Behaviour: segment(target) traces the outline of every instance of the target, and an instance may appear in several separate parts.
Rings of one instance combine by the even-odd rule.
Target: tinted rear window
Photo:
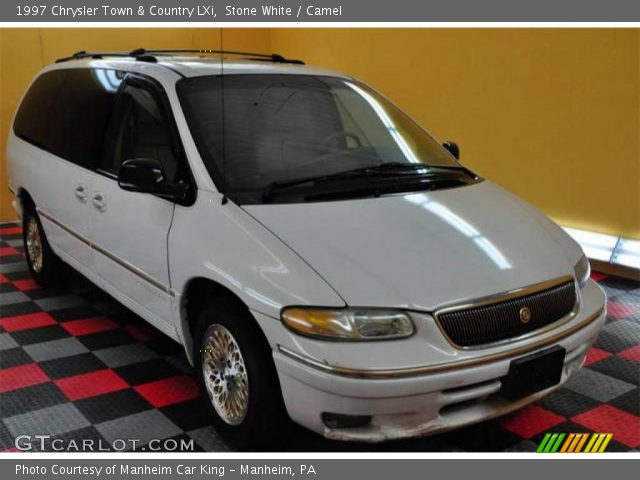
[[[121,81],[122,74],[113,70],[95,69],[73,69],[45,73],[37,79],[29,90],[17,113],[14,125],[14,130],[17,136],[55,155],[79,165],[89,168],[95,167],[101,157],[107,125],[115,104],[115,95]]]
[[[50,120],[54,106],[57,100],[65,75],[64,71],[56,71],[43,74],[35,80],[22,102],[17,113],[14,124],[14,131],[17,136],[35,145],[46,149],[50,141]]]

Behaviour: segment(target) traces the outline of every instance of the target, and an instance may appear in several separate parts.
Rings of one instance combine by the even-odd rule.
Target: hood
[[[395,307],[429,311],[448,304],[455,304],[573,274],[573,259],[569,257],[567,249],[545,223],[544,216],[516,197],[487,180],[474,185],[441,191],[372,198],[313,203],[251,205],[242,207],[299,255],[331,285],[349,305]]]

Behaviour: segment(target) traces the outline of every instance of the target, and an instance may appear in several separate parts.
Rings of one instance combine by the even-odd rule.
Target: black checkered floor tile
[[[200,398],[191,369],[181,347],[166,337],[79,275],[74,275],[68,286],[58,290],[43,290],[30,278],[22,252],[21,229],[15,224],[0,224],[0,450],[15,451],[15,437],[22,435],[51,435],[50,439],[33,448],[48,450],[62,446],[72,449],[83,441],[94,441],[96,445],[146,449],[152,439],[169,441],[154,444],[154,448],[175,449],[192,444],[195,451],[225,451],[230,450],[207,422],[207,404]],[[534,451],[545,432],[613,432],[613,438],[607,451],[627,451],[640,449],[640,283],[594,274],[609,296],[607,325],[589,355],[585,367],[567,385],[540,401],[506,417],[434,437],[375,445],[331,442],[301,428],[296,428],[286,449],[298,451],[390,450],[398,451]],[[113,442],[119,439],[133,439],[138,443],[124,445]]]

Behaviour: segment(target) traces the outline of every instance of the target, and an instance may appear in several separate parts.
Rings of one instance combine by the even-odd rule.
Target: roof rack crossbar
[[[106,57],[128,57],[132,56],[128,53],[120,52],[95,52],[79,51],[74,53],[70,56],[57,59],[54,63],[60,63],[72,60],[88,58],[100,59]]]
[[[201,54],[234,55],[252,57],[255,59],[263,59],[278,63],[288,63],[304,65],[303,61],[295,59],[289,59],[279,54],[275,53],[268,54],[251,52],[225,50],[203,49],[153,49],[149,50],[140,48],[129,53],[133,56],[137,56],[143,54],[148,54],[152,55],[157,54],[171,54],[182,53]]]
[[[128,52],[95,52],[79,51],[70,56],[57,59],[55,63],[87,58],[100,59],[106,57],[129,58],[134,58],[140,61],[157,62],[156,56],[161,55],[167,55],[180,53],[189,54],[199,54],[204,55],[208,54],[225,55],[235,55],[249,57],[253,60],[264,60],[279,63],[284,63],[304,65],[304,61],[293,59],[288,59],[281,55],[274,53],[270,54],[224,50],[198,49],[158,49],[148,50],[143,48],[139,48]]]

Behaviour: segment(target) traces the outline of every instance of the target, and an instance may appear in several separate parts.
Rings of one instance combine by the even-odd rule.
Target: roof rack
[[[204,55],[208,54],[225,55],[235,55],[248,57],[252,57],[251,60],[271,61],[277,63],[286,63],[303,65],[305,64],[302,60],[294,59],[289,59],[279,54],[274,53],[270,54],[225,50],[199,49],[160,49],[148,50],[141,48],[130,52],[130,55],[135,57],[147,55],[162,55],[183,53],[190,54],[199,54]]]
[[[57,59],[54,63],[60,63],[72,60],[88,58],[96,59],[100,59],[106,57],[123,57],[127,58],[132,56],[128,53],[122,52],[95,52],[79,51],[74,53],[70,56]]]
[[[195,54],[206,55],[210,54],[223,55],[235,55],[249,57],[250,60],[261,61],[269,61],[277,63],[285,63],[301,65],[305,64],[302,60],[288,59],[281,55],[273,53],[269,54],[237,51],[202,49],[160,49],[148,50],[143,48],[139,48],[129,52],[95,52],[79,51],[70,56],[57,59],[56,63],[86,58],[99,59],[106,57],[133,58],[139,61],[144,61],[153,63],[157,62],[157,56],[176,54],[180,53],[185,54]]]

